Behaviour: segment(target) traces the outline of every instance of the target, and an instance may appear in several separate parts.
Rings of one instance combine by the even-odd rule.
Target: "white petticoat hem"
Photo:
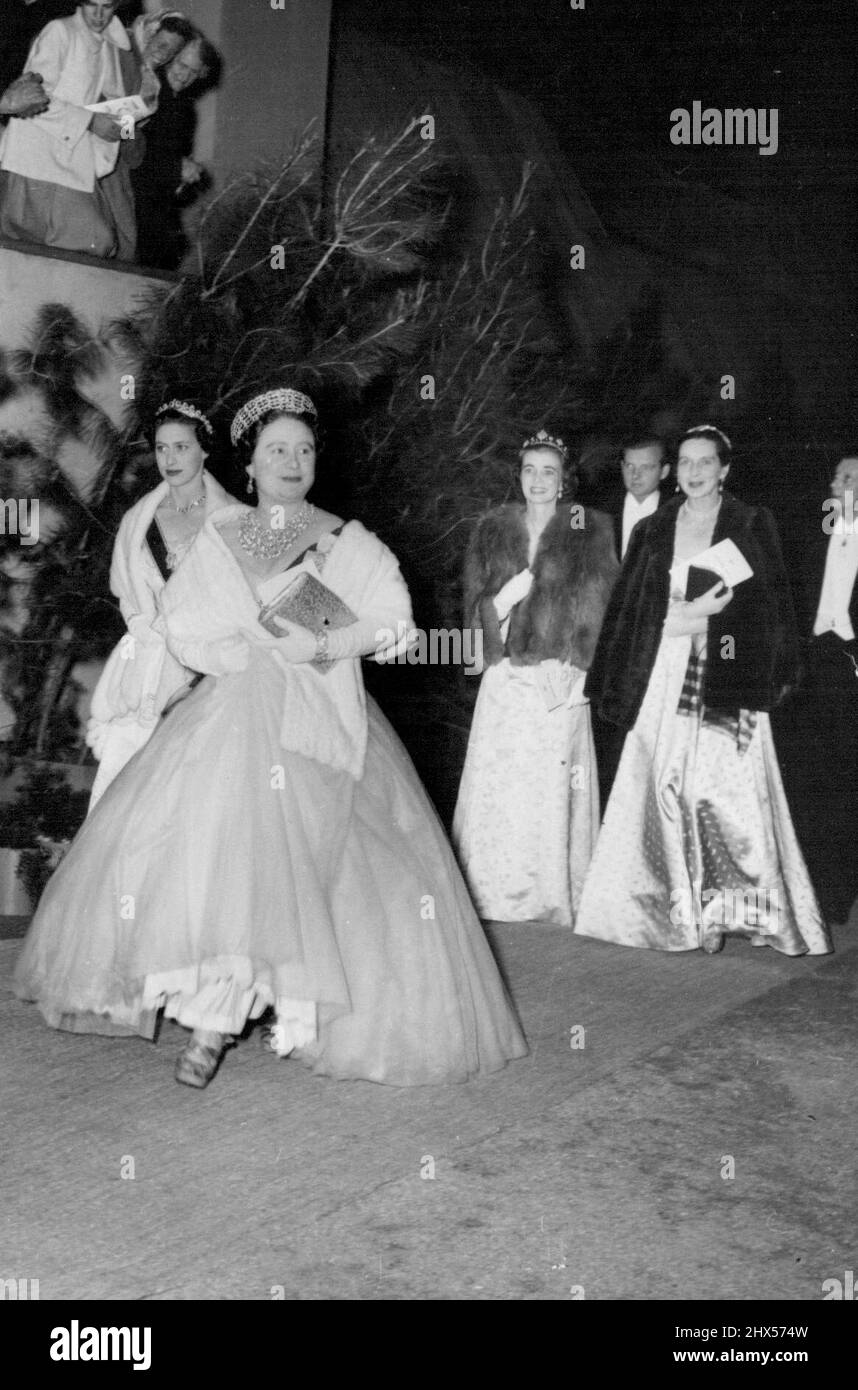
[[[270,1047],[280,1056],[287,1056],[295,1049],[315,1043],[318,1038],[318,1011],[315,1001],[297,1000],[284,996],[275,996],[263,982],[242,983],[251,975],[251,962],[245,958],[220,958],[194,967],[145,976],[141,1002],[143,1011],[163,1009],[164,1015],[186,1027],[236,1036],[240,1034],[248,1020],[258,1019],[270,1007],[274,1008],[277,1019],[271,1030]]]

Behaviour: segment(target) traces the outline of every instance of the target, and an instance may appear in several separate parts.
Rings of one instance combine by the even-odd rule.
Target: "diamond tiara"
[[[213,435],[213,429],[209,420],[200,410],[190,403],[176,399],[171,399],[156,410],[156,420],[162,414],[172,410],[189,418],[196,419],[202,424],[209,435]]]
[[[713,432],[721,438],[728,448],[732,450],[732,445],[730,440],[726,434],[719,428],[710,424],[701,424],[686,431],[684,438],[705,431]]]
[[[296,414],[309,414],[317,418],[318,412],[312,400],[305,394],[291,388],[277,388],[254,397],[238,410],[232,422],[230,433],[232,443],[237,444],[239,440],[256,421],[271,410],[279,410]]]
[[[519,451],[520,456],[529,449],[550,448],[558,452],[565,463],[568,459],[568,449],[563,440],[558,437],[554,437],[548,434],[544,429],[540,429],[536,434],[525,440]]]

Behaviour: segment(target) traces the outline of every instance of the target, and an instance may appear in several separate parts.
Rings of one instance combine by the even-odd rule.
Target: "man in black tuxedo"
[[[858,448],[837,462],[828,498],[814,515],[806,516],[788,539],[787,562],[794,579],[796,609],[803,645],[805,672],[798,689],[789,696],[773,720],[783,775],[796,829],[824,913],[831,922],[845,922],[858,892]]]
[[[622,560],[625,556],[632,530],[639,520],[655,512],[671,494],[668,482],[669,466],[665,458],[665,442],[656,435],[643,434],[629,437],[622,447],[620,466],[624,490],[612,507],[617,555]]]
[[[621,449],[620,469],[623,485],[622,493],[617,489],[605,508],[612,518],[617,556],[623,560],[633,528],[639,521],[655,512],[672,494],[669,484],[669,466],[665,458],[666,450],[665,441],[653,432],[628,436]],[[613,783],[622,750],[625,733],[595,716],[593,721],[601,803],[603,813]]]

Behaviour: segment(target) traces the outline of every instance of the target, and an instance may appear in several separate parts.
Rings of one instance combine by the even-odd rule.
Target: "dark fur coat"
[[[728,537],[736,544],[754,571],[753,577],[736,586],[732,600],[722,612],[708,619],[708,653],[703,690],[703,702],[713,709],[770,711],[798,678],[798,647],[795,617],[777,529],[767,508],[746,505],[725,491],[711,544]],[[613,593],[585,689],[603,719],[629,730],[636,720],[656,658],[669,601],[669,571],[672,564],[677,513],[684,498],[677,497],[634,528],[620,578]],[[732,636],[733,646],[722,641]]]
[[[468,549],[465,568],[465,625],[483,628],[483,653],[486,664],[496,664],[506,655],[514,665],[525,665],[556,657],[581,669],[589,669],[610,594],[619,570],[615,552],[610,518],[598,512],[561,504],[540,537],[532,566],[534,580],[529,595],[512,609],[508,638],[505,646],[492,599],[509,579],[528,566],[528,537],[523,504],[506,504],[485,515],[478,523]]]

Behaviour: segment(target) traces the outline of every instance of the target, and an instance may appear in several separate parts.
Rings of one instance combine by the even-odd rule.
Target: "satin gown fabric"
[[[678,951],[697,949],[705,930],[750,936],[753,942],[790,955],[826,953],[832,949],[792,824],[775,753],[768,714],[759,711],[749,747],[740,755],[734,733],[703,722],[701,716],[676,713],[691,652],[691,637],[663,637],[638,719],[626,739],[596,850],[586,879],[575,932],[624,945]]]
[[[153,1035],[159,1010],[185,1024],[235,1033],[271,1005],[278,1015],[279,1051],[289,1050],[320,1074],[405,1085],[463,1081],[526,1054],[526,1045],[440,823],[399,740],[372,700],[366,699],[366,752],[361,776],[284,746],[283,718],[288,682],[329,680],[271,657],[270,649],[251,646],[247,669],[207,677],[161,722],[152,738],[110,784],[47,887],[17,965],[16,991],[37,1002],[48,1024],[81,1032]],[[192,604],[202,654],[224,639],[243,578],[222,544],[205,552],[211,587]],[[177,624],[182,616],[177,581],[188,585],[194,566],[182,566],[171,583]],[[351,530],[354,561],[374,539]],[[357,610],[359,587],[339,595]]]
[[[548,710],[538,687],[538,666],[514,665],[506,659],[484,670],[477,699],[453,825],[453,839],[474,901],[482,919],[510,922],[540,921],[569,928],[573,923],[599,827],[599,798],[589,702]],[[566,665],[569,686],[583,673]],[[561,668],[556,661],[541,664]]]

